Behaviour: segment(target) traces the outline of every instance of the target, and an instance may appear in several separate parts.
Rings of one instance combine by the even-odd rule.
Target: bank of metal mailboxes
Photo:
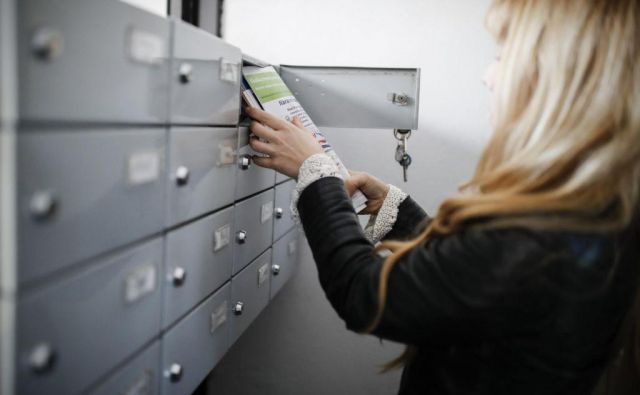
[[[15,169],[16,180],[2,186],[16,199],[14,203],[1,202],[2,230],[0,241],[16,254],[4,254],[0,270],[0,330],[1,394],[187,394],[194,390],[290,279],[297,265],[299,233],[289,210],[295,180],[253,164],[248,121],[242,115],[240,96],[241,66],[266,64],[242,55],[239,49],[189,24],[151,14],[118,1],[88,0],[2,0],[3,10],[16,10],[15,25],[1,16],[2,83],[17,81],[15,96],[4,96],[1,108],[2,144],[12,140],[11,155],[0,155],[0,166]],[[278,66],[279,72],[319,127],[417,128],[419,69],[346,68]],[[11,100],[16,116],[4,111]]]
[[[19,114],[22,119],[48,122],[82,121],[112,123],[166,123],[168,117],[169,83],[168,75],[171,25],[168,20],[116,1],[82,0],[19,0],[14,2],[17,7],[17,30],[19,73]]]

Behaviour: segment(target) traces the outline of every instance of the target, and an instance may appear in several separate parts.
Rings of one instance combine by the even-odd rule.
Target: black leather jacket
[[[633,298],[637,282],[636,269],[640,264],[639,237],[631,231],[613,235],[534,231],[523,228],[493,229],[470,228],[449,236],[434,238],[408,254],[393,270],[389,279],[387,304],[382,321],[373,334],[382,338],[417,346],[417,355],[404,369],[399,394],[590,394],[613,353],[612,343]],[[350,330],[361,331],[372,321],[378,304],[377,295],[382,258],[372,252],[374,247],[365,237],[340,179],[329,177],[316,181],[304,190],[298,203],[301,220],[318,268],[320,282],[330,302]],[[398,218],[388,238],[408,238],[427,215],[410,197],[400,205]]]

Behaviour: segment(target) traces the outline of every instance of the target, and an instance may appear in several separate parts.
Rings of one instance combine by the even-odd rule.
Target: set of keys
[[[398,142],[395,154],[395,160],[402,166],[403,170],[403,175],[404,183],[408,181],[407,171],[412,162],[412,158],[408,153],[408,140],[411,135],[411,130],[394,129],[394,136]]]

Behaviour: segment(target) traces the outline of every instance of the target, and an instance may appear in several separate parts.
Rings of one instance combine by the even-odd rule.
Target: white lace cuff
[[[377,215],[372,215],[364,231],[368,240],[375,244],[379,242],[392,228],[396,221],[398,212],[399,205],[406,199],[408,195],[393,185],[389,185],[389,190],[381,207]]]
[[[298,181],[296,186],[292,193],[292,196],[290,208],[294,221],[299,224],[299,215],[297,207],[297,204],[300,197],[305,188],[319,179],[326,177],[340,177],[340,173],[338,168],[333,159],[323,153],[311,155],[303,162],[299,170]]]

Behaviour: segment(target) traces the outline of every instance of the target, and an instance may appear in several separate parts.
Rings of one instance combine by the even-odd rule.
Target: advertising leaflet
[[[349,172],[323,134],[316,126],[273,67],[243,67],[244,78],[243,85],[243,96],[248,105],[255,106],[259,104],[265,111],[291,122],[297,116],[306,129],[311,132],[327,154],[336,164],[343,179],[349,177]],[[352,197],[352,203],[357,213],[366,207],[366,198],[359,190]]]

